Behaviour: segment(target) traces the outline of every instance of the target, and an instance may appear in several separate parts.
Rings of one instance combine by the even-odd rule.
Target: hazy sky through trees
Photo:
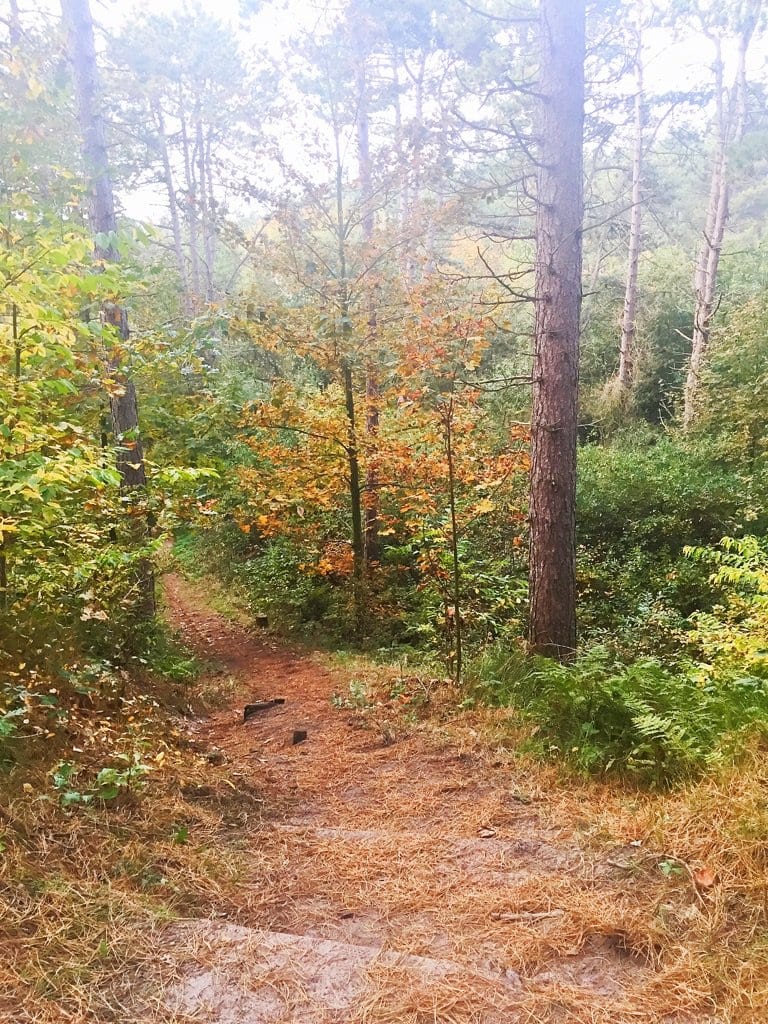
[[[170,14],[198,6],[207,13],[229,24],[241,41],[241,50],[246,59],[262,52],[279,61],[280,54],[290,49],[291,39],[335,18],[337,11],[336,5],[309,0],[281,0],[266,4],[253,16],[241,18],[242,0],[197,0],[197,4],[178,0],[136,0],[132,3],[100,0],[94,4],[94,17],[98,26],[108,33],[115,32],[142,15]],[[645,68],[646,88],[650,96],[676,92],[685,92],[711,85],[712,43],[703,35],[684,28],[679,35],[671,28],[648,30],[645,35]],[[144,187],[122,196],[123,209],[129,216],[139,219],[154,219],[163,208],[163,199],[154,188]],[[768,60],[768,51],[762,38],[756,41],[749,55],[749,75],[752,80],[759,80]],[[296,132],[295,153],[300,153],[299,137],[306,126],[306,121],[297,113],[295,121],[281,126],[281,139],[288,155],[294,148],[289,138]],[[735,59],[735,43],[730,39],[723,49],[727,64],[726,79],[730,79],[732,63]],[[623,94],[632,88],[628,79],[615,88]],[[711,114],[708,106],[701,109],[702,128]],[[46,0],[42,6],[51,6],[52,0]],[[278,81],[275,89],[279,91],[282,83]]]

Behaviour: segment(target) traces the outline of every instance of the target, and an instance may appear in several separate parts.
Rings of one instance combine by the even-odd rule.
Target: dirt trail
[[[358,715],[332,705],[331,696],[349,683],[316,660],[224,618],[207,607],[205,591],[173,575],[166,580],[170,617],[193,648],[226,664],[247,699],[285,697],[285,703],[242,723],[242,702],[195,725],[202,743],[218,750],[243,775],[266,782],[267,821],[254,833],[250,890],[238,921],[187,921],[173,929],[176,978],[164,998],[177,1017],[215,1024],[352,1024],[356,1022],[422,1022],[496,1024],[519,1021],[659,1022],[646,1008],[649,991],[670,982],[654,962],[653,951],[633,946],[633,881],[603,857],[581,848],[572,828],[552,822],[545,801],[528,803],[507,761],[474,743],[421,729],[387,746],[361,724]],[[307,730],[307,741],[292,745],[293,730]]]

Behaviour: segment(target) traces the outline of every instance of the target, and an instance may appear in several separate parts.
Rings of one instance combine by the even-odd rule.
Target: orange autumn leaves
[[[512,544],[522,527],[523,515],[516,484],[528,468],[527,431],[514,427],[502,438],[491,429],[484,401],[481,368],[490,344],[490,327],[481,320],[447,314],[436,316],[422,310],[399,323],[400,330],[376,351],[376,398],[364,386],[372,359],[351,358],[355,382],[355,431],[351,434],[340,371],[328,373],[327,361],[323,383],[302,383],[286,379],[274,384],[267,398],[249,405],[242,420],[243,439],[253,452],[252,464],[240,471],[247,502],[235,515],[242,530],[265,538],[290,537],[315,554],[306,561],[307,573],[346,578],[353,572],[349,539],[349,447],[353,444],[361,469],[363,506],[376,512],[377,533],[383,548],[419,545],[426,535],[450,534],[447,519],[449,480],[446,452],[447,432],[451,433],[459,532],[473,529],[492,519],[508,533]],[[441,572],[438,558],[419,561],[420,570],[427,575]],[[365,428],[374,418],[376,431]]]

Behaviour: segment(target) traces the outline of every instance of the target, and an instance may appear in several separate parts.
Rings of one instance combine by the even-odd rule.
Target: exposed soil
[[[267,818],[248,835],[248,880],[236,921],[190,920],[170,927],[163,956],[172,975],[162,999],[176,1017],[215,1024],[405,1022],[581,1021],[643,1024],[710,1020],[699,1008],[690,1014],[682,996],[675,1013],[663,1017],[653,1010],[653,994],[676,983],[638,921],[634,878],[604,852],[583,848],[575,824],[561,821],[546,799],[524,801],[512,765],[469,734],[433,727],[415,728],[391,742],[367,728],[356,713],[333,705],[332,694],[346,691],[349,681],[315,657],[211,611],[204,588],[172,575],[165,583],[170,617],[193,649],[223,664],[238,681],[237,705],[193,724],[194,737],[216,765],[219,756],[244,784],[262,787]],[[243,703],[276,697],[286,701],[243,722]],[[293,744],[296,730],[306,731],[307,740]]]

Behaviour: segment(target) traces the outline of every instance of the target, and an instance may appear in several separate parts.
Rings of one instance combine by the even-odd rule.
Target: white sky
[[[647,49],[651,55],[647,60],[647,88],[651,91],[664,92],[689,88],[707,78],[707,69],[713,54],[711,43],[702,35],[690,33],[683,39],[675,40],[672,28],[654,30],[646,35]],[[328,5],[319,0],[274,0],[266,5],[253,21],[254,34],[262,43],[278,45],[294,31],[313,26]],[[116,25],[130,19],[136,13],[167,13],[185,8],[185,0],[93,0],[96,19]],[[239,24],[239,0],[200,0],[200,5],[214,16],[235,26]],[[750,54],[751,73],[765,69],[768,53],[768,40],[761,46],[754,42]],[[734,54],[726,48],[726,55],[733,59]],[[726,8],[730,0],[722,0],[722,6]],[[663,9],[663,1],[656,6]]]

